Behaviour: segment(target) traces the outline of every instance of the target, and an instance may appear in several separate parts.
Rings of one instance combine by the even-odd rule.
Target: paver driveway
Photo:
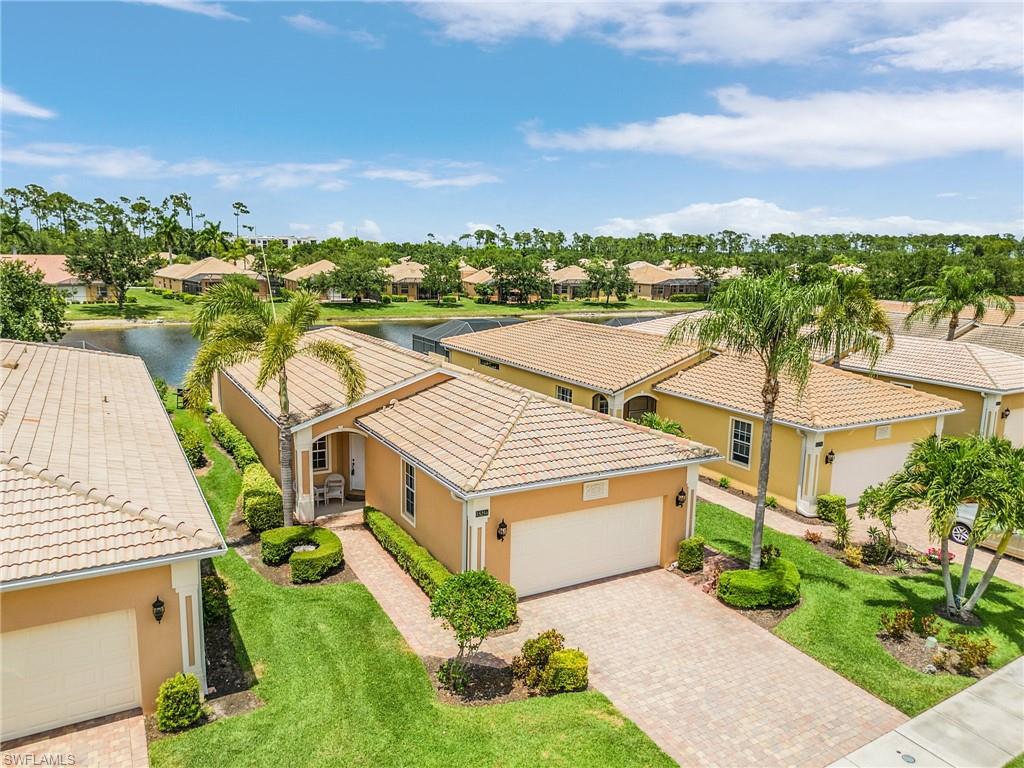
[[[1,754],[3,766],[42,766],[46,765],[75,766],[79,768],[149,768],[144,719],[140,709],[88,721],[5,743]]]
[[[485,641],[483,651],[510,660],[526,638],[552,626],[563,633],[569,645],[583,649],[590,658],[591,682],[682,766],[825,766],[905,722],[905,716],[668,571],[652,570],[523,600],[520,606],[521,627],[517,632]],[[450,635],[429,617],[428,599],[354,519],[329,523],[342,537],[347,562],[389,615],[415,652],[421,655],[450,655],[456,651]]]

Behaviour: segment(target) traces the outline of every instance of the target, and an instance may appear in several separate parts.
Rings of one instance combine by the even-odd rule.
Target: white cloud
[[[316,34],[327,35],[332,35],[338,33],[338,28],[328,22],[314,17],[304,13],[299,13],[289,16],[282,16],[284,21],[294,28],[300,31]]]
[[[940,198],[953,198],[960,197],[962,193],[956,192],[939,192],[941,193],[936,193],[935,197]]]
[[[637,218],[614,218],[594,230],[601,235],[626,236],[641,232],[710,233],[726,229],[757,235],[776,233],[821,234],[848,232],[879,234],[958,234],[1021,233],[1024,229],[1024,220],[995,222],[942,221],[898,215],[873,218],[832,213],[823,208],[796,210],[785,209],[775,203],[756,198],[742,198],[724,203],[695,203],[674,211]]]
[[[335,161],[322,163],[278,163],[245,165],[228,170],[218,175],[216,186],[224,188],[233,188],[245,183],[255,184],[266,189],[279,190],[313,187],[328,191],[345,188],[346,182],[337,178],[337,174],[349,168],[351,164],[349,160],[340,159]]]
[[[489,173],[473,173],[439,177],[430,172],[417,170],[394,168],[378,168],[362,171],[361,176],[368,179],[397,181],[416,188],[461,187],[473,187],[482,184],[500,182],[499,177]]]
[[[158,6],[173,10],[196,14],[219,20],[247,21],[247,19],[230,11],[221,2],[206,2],[202,0],[127,0],[139,4]]]
[[[382,240],[382,232],[380,227],[375,221],[368,219],[364,219],[359,225],[355,227],[355,235],[363,239],[378,241]]]
[[[480,230],[484,230],[497,231],[495,226],[492,224],[481,223],[477,222],[467,221],[465,224],[465,231],[471,233]]]
[[[310,224],[306,223],[300,223],[292,222],[288,224],[288,226],[290,231],[297,232],[307,232],[312,228]]]
[[[344,221],[338,220],[327,225],[327,232],[334,236],[341,236],[345,231],[345,225]]]
[[[924,71],[951,72],[974,70],[1001,70],[1020,71],[1024,66],[1024,20],[1018,3],[1008,3],[1001,6],[980,5],[965,15],[944,21],[936,26],[907,34],[887,37],[851,48],[853,53],[881,53],[880,60],[891,66]]]
[[[52,110],[35,104],[4,87],[0,86],[0,113],[40,119],[50,119],[56,117],[57,113]]]
[[[797,167],[864,168],[926,158],[941,157],[976,151],[995,151],[1019,155],[1024,121],[1019,90],[989,88],[896,92],[867,91],[823,92],[790,99],[777,99],[750,93],[744,86],[733,86],[713,92],[722,110],[715,114],[680,113],[645,122],[626,123],[613,127],[588,127],[575,131],[544,133],[532,125],[525,128],[527,142],[537,149],[638,151],[713,159],[732,164],[779,164]]]

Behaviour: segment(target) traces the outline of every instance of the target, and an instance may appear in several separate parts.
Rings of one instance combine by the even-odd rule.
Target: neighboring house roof
[[[464,278],[469,275],[471,275],[479,271],[478,268],[468,264],[462,264],[459,268],[460,276]]]
[[[312,263],[295,268],[282,276],[286,280],[297,282],[313,276],[333,271],[336,267],[335,263],[325,259],[323,259]]]
[[[629,273],[630,279],[637,284],[656,284],[672,278],[672,273],[666,269],[646,263],[642,263],[641,265],[630,268]]]
[[[12,261],[16,260],[24,262],[30,266],[43,272],[43,283],[52,286],[66,286],[81,285],[86,282],[68,271],[66,263],[66,256],[61,254],[1,254],[0,260]]]
[[[422,264],[409,260],[385,267],[385,271],[389,276],[392,283],[417,283],[422,281],[425,268],[426,267]]]
[[[439,341],[443,339],[495,328],[526,322],[524,319],[512,317],[498,317],[496,318],[477,318],[453,319],[413,333],[413,338],[419,338],[434,341]]]
[[[841,366],[846,369],[900,378],[948,385],[957,388],[996,393],[1024,391],[1024,365],[1018,356],[988,347],[959,340],[953,342],[896,335],[893,350],[882,354],[873,368],[865,353],[856,353],[842,359]]]
[[[646,320],[630,325],[630,330],[646,333],[659,336],[667,336],[671,329],[684,320],[695,320],[707,314],[709,310],[695,310],[697,311],[669,315],[649,320]]]
[[[850,428],[860,425],[937,416],[962,411],[959,402],[812,362],[808,383],[800,396],[795,381],[783,378],[775,415],[777,423],[820,431]],[[715,355],[676,374],[655,387],[656,391],[758,417],[764,412],[761,391],[764,374],[758,358],[725,353]]]
[[[0,583],[5,588],[27,586],[39,580],[76,577],[94,571],[158,562],[162,559],[223,552],[224,543],[141,358],[53,345],[0,340]]]
[[[462,279],[464,283],[475,285],[488,282],[492,280],[494,275],[492,268],[484,268],[467,275],[463,275]]]
[[[549,276],[552,282],[556,284],[561,283],[573,283],[584,282],[588,280],[587,272],[581,267],[577,265],[571,265],[552,271]]]
[[[328,327],[304,333],[304,340],[325,339],[339,343],[351,349],[366,378],[366,385],[363,397],[370,397],[419,375],[435,369],[436,365],[425,356],[368,335],[335,327]],[[334,370],[319,361],[300,355],[287,362],[288,391],[291,416],[296,423],[301,423],[327,412],[347,405],[347,393]],[[276,420],[280,413],[277,385],[273,380],[261,389],[257,389],[255,384],[259,369],[259,361],[255,360],[230,367],[224,374],[245,391],[268,416]]]
[[[596,476],[665,468],[720,458],[714,449],[581,408],[475,373],[459,370],[454,378],[434,385],[356,420],[358,425],[463,497],[513,490],[533,485],[581,480]]]
[[[257,279],[263,279],[257,273],[244,269],[224,260],[210,256],[195,262],[180,264],[171,264],[158,269],[153,273],[155,277],[161,277],[170,279],[183,280],[193,279],[201,275],[226,275],[237,274],[244,275]]]
[[[1024,356],[1024,326],[1010,326],[982,324],[972,326],[968,332],[957,339],[1020,356]]]
[[[635,332],[630,328],[613,328],[603,325],[552,317],[457,337],[444,343],[449,348],[607,393],[615,392],[646,379],[694,354],[696,350],[687,344],[666,348],[662,338],[649,334]]]
[[[924,338],[945,339],[948,332],[948,319],[941,320],[937,324],[933,325],[927,320],[920,318],[913,320],[909,325],[906,323],[907,313],[895,312],[886,310],[889,326],[894,334]],[[960,337],[974,325],[973,321],[969,318],[960,318],[955,333],[955,337]]]
[[[648,318],[641,316],[624,316],[620,317],[614,317],[607,320],[602,324],[611,327],[617,327],[628,326],[643,322]]]

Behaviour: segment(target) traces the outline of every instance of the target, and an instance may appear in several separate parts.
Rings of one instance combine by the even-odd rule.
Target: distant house
[[[422,264],[410,260],[406,260],[384,268],[390,280],[389,292],[391,295],[406,296],[409,300],[426,299],[437,299],[437,293],[424,291],[422,284],[424,272],[426,267]]]
[[[655,287],[672,278],[672,274],[669,270],[644,262],[633,262],[629,268],[629,275],[634,284],[634,291],[641,298],[663,298],[663,292]]]
[[[567,299],[573,299],[581,297],[589,298],[590,294],[586,289],[588,278],[586,271],[578,265],[570,265],[551,272],[549,276],[551,280],[554,294]]]
[[[463,275],[462,279],[463,289],[465,294],[470,297],[474,297],[478,295],[477,290],[479,286],[492,282],[494,275],[492,268],[484,268],[475,271],[467,275]]]
[[[25,263],[34,269],[42,271],[44,284],[60,290],[70,303],[80,303],[106,299],[108,294],[106,285],[100,281],[86,282],[68,271],[65,255],[55,254],[0,254],[0,260],[12,261],[17,260]]]
[[[298,290],[301,286],[301,282],[312,277],[333,271],[336,267],[335,263],[326,259],[322,259],[313,263],[298,267],[283,275],[284,287],[289,290]]]
[[[250,245],[263,248],[273,242],[280,243],[289,249],[300,244],[308,244],[315,245],[319,240],[315,237],[311,237],[287,235],[253,235],[245,238]]]
[[[182,293],[199,294],[204,293],[211,287],[224,281],[225,277],[236,275],[248,277],[258,282],[258,294],[262,297],[269,295],[266,279],[256,272],[244,269],[216,257],[208,257],[199,261],[182,264],[170,264],[155,271],[153,275],[153,283],[155,287]]]
[[[450,320],[414,333],[412,337],[412,347],[414,351],[426,354],[435,354],[447,358],[449,353],[443,342],[444,339],[490,329],[525,322],[520,318],[510,317],[506,318],[471,318]]]

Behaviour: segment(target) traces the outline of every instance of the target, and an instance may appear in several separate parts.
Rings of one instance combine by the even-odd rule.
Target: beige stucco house
[[[153,711],[159,684],[180,671],[196,674],[205,691],[205,664],[199,560],[223,553],[226,548],[141,358],[57,346],[0,340],[0,687],[0,732],[5,740],[125,710]]]
[[[410,260],[406,260],[386,267],[385,271],[389,279],[389,294],[405,296],[411,301],[421,299],[437,299],[436,293],[428,292],[423,289],[422,282],[426,266]]]
[[[268,294],[268,286],[265,278],[257,272],[240,267],[216,257],[210,256],[195,262],[169,264],[153,272],[153,285],[158,288],[183,293],[199,294],[204,293],[211,287],[224,281],[225,277],[233,275],[245,276],[257,282],[259,295],[265,298]]]
[[[107,286],[101,281],[86,282],[68,270],[65,255],[59,254],[0,254],[0,260],[17,260],[23,262],[31,268],[43,272],[42,282],[46,285],[60,290],[69,303],[78,303],[91,302],[106,299],[108,295]]]
[[[303,280],[333,271],[337,265],[332,261],[324,259],[309,264],[300,266],[282,275],[285,288],[292,291],[299,289]]]
[[[385,512],[453,572],[484,568],[516,587],[523,596],[673,561],[678,541],[693,530],[699,464],[718,458],[712,449],[579,407],[341,328],[326,328],[307,333],[307,339],[327,338],[350,347],[367,377],[366,392],[350,405],[335,373],[317,361],[299,358],[290,362],[288,371],[297,491],[297,517],[310,522],[317,514],[316,489],[330,473],[342,474],[353,506],[371,505]],[[277,435],[278,399],[273,387],[256,388],[256,364],[242,364],[220,373],[215,386],[215,404],[246,434],[273,475],[280,475]]]

